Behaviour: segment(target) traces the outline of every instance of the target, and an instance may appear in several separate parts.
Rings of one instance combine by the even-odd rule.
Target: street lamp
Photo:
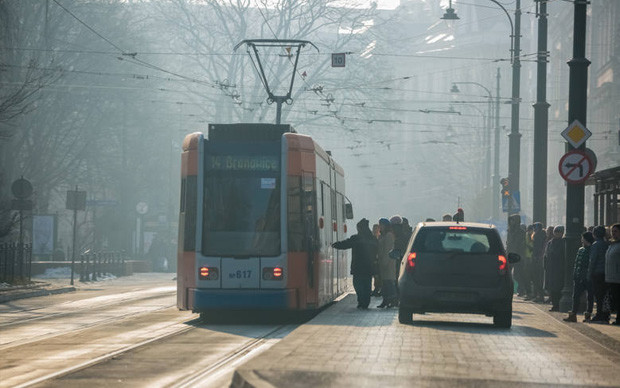
[[[446,20],[458,20],[460,19],[457,15],[455,11],[452,7],[452,0],[449,0],[449,6],[441,19]]]
[[[509,13],[503,5],[496,0],[489,0],[499,6],[507,16],[511,26],[511,62],[512,66],[511,125],[511,131],[509,137],[509,160],[508,177],[510,184],[510,190],[513,194],[519,191],[520,159],[520,146],[519,119],[520,97],[520,48],[521,0],[516,0],[516,4],[514,25]],[[508,208],[508,216],[519,213],[518,209]],[[442,18],[443,19],[450,13],[451,5],[451,0],[450,6]],[[455,14],[454,10],[451,11]]]
[[[494,219],[499,219],[499,198],[496,192],[495,188],[499,182],[499,134],[500,130],[499,125],[499,104],[496,100],[495,114],[496,122],[494,137],[494,142],[495,146],[494,153],[494,168],[492,184],[490,184],[489,180],[491,176],[491,147],[490,143],[493,118],[492,110],[493,106],[493,96],[490,90],[480,83],[474,82],[453,82],[451,90],[452,93],[459,93],[460,91],[457,84],[465,84],[474,85],[484,89],[487,94],[488,101],[487,130],[487,141],[486,154],[487,168],[485,182],[491,193],[491,198],[494,198],[491,202],[492,209],[490,216]]]

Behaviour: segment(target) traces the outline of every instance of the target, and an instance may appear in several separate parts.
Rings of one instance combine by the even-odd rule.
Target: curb
[[[76,288],[72,286],[66,287],[47,289],[42,289],[27,291],[22,290],[15,292],[8,291],[7,294],[9,295],[3,295],[0,292],[0,303],[4,303],[16,300],[34,297],[44,296],[58,294],[66,293],[76,291]]]

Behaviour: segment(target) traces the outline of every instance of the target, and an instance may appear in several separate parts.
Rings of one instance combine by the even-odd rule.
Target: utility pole
[[[511,131],[509,137],[509,154],[508,169],[509,187],[510,191],[514,196],[520,189],[519,181],[520,175],[520,146],[519,119],[520,97],[520,70],[521,66],[520,59],[520,36],[521,14],[520,0],[516,0],[514,31],[513,42],[514,40],[513,53],[512,70],[511,127]],[[509,207],[508,216],[520,213]]]
[[[573,57],[568,63],[570,69],[569,84],[569,97],[568,120],[569,124],[577,120],[585,127],[587,115],[587,104],[588,68],[590,61],[585,57],[586,41],[586,28],[587,6],[588,0],[574,0],[574,28]],[[565,251],[564,286],[560,303],[560,311],[565,312],[571,308],[572,300],[572,273],[575,257],[580,245],[580,237],[584,227],[584,184],[566,183],[566,214]],[[565,143],[567,152],[575,149],[571,144]],[[585,150],[586,146],[585,141],[578,149]]]
[[[540,222],[546,226],[547,208],[547,160],[548,138],[548,110],[550,106],[546,100],[546,85],[547,81],[546,76],[548,56],[547,45],[547,0],[536,0],[539,7],[537,14],[538,18],[537,83],[537,100],[534,106],[534,139],[533,162],[534,167],[533,176],[533,211],[532,216],[534,222]]]
[[[496,85],[495,121],[494,148],[494,165],[493,182],[491,190],[493,199],[492,201],[493,207],[492,214],[493,220],[499,220],[499,198],[498,194],[499,176],[500,150],[500,96],[500,68],[497,68]]]

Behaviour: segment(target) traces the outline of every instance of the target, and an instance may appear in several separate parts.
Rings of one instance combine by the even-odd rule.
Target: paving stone
[[[274,387],[411,386],[569,386],[620,386],[620,353],[613,344],[617,334],[606,327],[602,337],[589,336],[587,332],[562,321],[560,315],[555,316],[542,309],[546,307],[515,299],[513,326],[510,330],[494,328],[490,317],[458,314],[416,314],[412,325],[398,324],[396,309],[371,309],[363,311],[355,309],[355,295],[349,295],[292,333],[278,344],[239,368],[232,383],[233,387],[269,386]]]

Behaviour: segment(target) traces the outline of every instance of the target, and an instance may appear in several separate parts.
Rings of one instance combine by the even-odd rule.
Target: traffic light
[[[509,182],[508,178],[503,178],[500,180],[501,188],[501,192],[502,198],[507,198],[511,195],[509,187]]]

